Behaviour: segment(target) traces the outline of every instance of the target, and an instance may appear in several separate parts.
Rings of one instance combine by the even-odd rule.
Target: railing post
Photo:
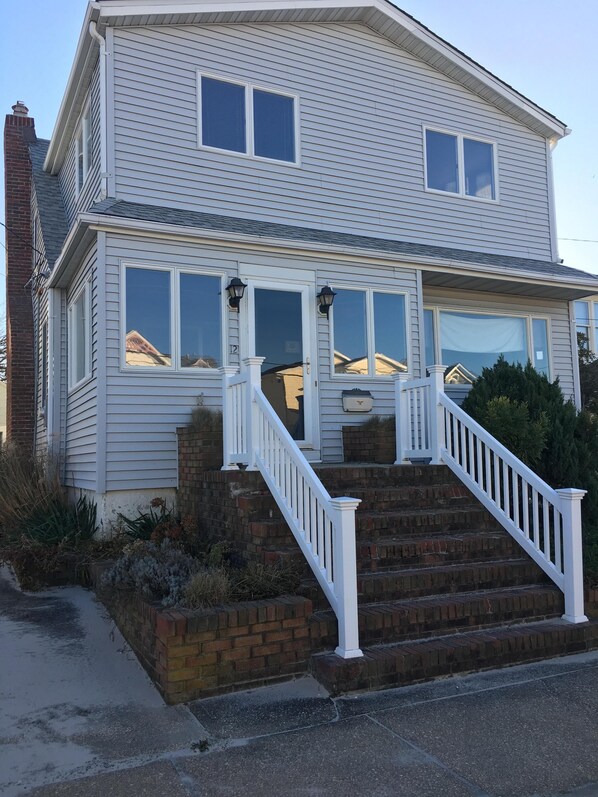
[[[257,433],[259,418],[258,408],[254,399],[256,388],[261,388],[261,366],[265,358],[263,357],[247,357],[242,361],[247,371],[247,409],[246,413],[247,425],[247,436],[248,470],[253,471],[258,470],[256,459]]]
[[[586,493],[585,490],[570,488],[555,490],[561,499],[561,511],[563,523],[563,560],[565,583],[564,593],[565,599],[565,613],[561,618],[571,623],[582,623],[588,620],[584,613],[584,596],[583,573],[582,540],[581,501]]]
[[[444,392],[444,375],[447,367],[438,363],[427,368],[431,378],[430,417],[430,441],[432,456],[430,464],[435,465],[442,464],[441,455],[441,449],[444,444],[445,437],[444,422],[444,410],[439,400],[439,395]]]
[[[396,458],[395,465],[403,464],[405,452],[407,448],[408,412],[407,395],[403,385],[412,377],[407,373],[394,374],[395,386],[395,411],[396,441]]]
[[[337,611],[339,644],[335,651],[336,654],[345,659],[361,657],[363,654],[359,646],[356,549],[355,524],[355,511],[361,500],[348,497],[331,498],[331,505],[335,511],[333,549],[334,587],[337,600]]]
[[[222,375],[222,402],[223,424],[223,463],[222,470],[236,470],[237,466],[231,462],[231,451],[232,427],[234,422],[233,417],[231,397],[228,385],[230,378],[236,374],[238,369],[233,366],[224,366],[219,368],[219,371]]]

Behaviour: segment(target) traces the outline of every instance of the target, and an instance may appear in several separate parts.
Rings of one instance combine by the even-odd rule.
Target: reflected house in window
[[[459,362],[447,368],[445,372],[445,384],[472,385],[477,376]]]
[[[302,361],[289,365],[276,367],[262,372],[262,387],[268,399],[294,440],[304,438],[303,418],[304,382],[303,365]]]
[[[134,329],[127,333],[125,342],[126,360],[127,364],[139,367],[171,366],[171,357],[162,353],[151,344],[145,337]]]
[[[369,362],[367,357],[357,358],[353,360],[335,349],[334,354],[334,363],[335,373],[340,374],[351,374],[368,375],[369,371]],[[381,353],[376,352],[374,355],[375,369],[376,376],[391,376],[397,373],[403,373],[407,372],[407,365]]]

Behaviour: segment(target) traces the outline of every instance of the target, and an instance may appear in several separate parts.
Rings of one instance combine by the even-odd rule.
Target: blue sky
[[[598,109],[596,83],[598,76],[598,49],[595,36],[598,25],[598,3],[586,0],[503,0],[499,4],[471,0],[398,0],[397,5],[521,92],[568,124],[573,133],[559,144],[554,154],[557,223],[561,255],[569,265],[598,273],[598,153],[595,132],[598,127]],[[85,0],[20,0],[7,0],[0,35],[0,109],[7,114],[17,99],[25,101],[35,119],[39,137],[50,137],[74,54],[86,5]],[[0,276],[0,317],[4,313],[3,276]]]

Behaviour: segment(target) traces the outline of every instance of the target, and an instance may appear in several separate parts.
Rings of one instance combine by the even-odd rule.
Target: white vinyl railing
[[[444,366],[433,366],[428,380],[411,380],[401,378],[397,379],[398,409],[413,415],[397,423],[397,429],[421,428],[422,423],[428,428],[431,441],[431,461],[446,463],[468,488],[565,594],[565,620],[574,623],[585,622],[583,585],[581,503],[586,491],[573,488],[554,490],[444,394]],[[423,442],[417,447],[412,443],[429,439],[420,433],[416,438],[397,433],[397,462],[425,456]],[[428,382],[431,400],[422,407],[421,402],[407,399],[401,394],[421,390],[420,382]]]
[[[331,497],[261,390],[261,364],[264,358],[253,357],[244,359],[242,372],[238,374],[234,368],[222,368],[224,387],[224,470],[240,466],[260,471],[338,620],[339,643],[335,653],[344,658],[363,656],[359,646],[357,598],[355,511],[361,500],[347,497],[335,498]]]

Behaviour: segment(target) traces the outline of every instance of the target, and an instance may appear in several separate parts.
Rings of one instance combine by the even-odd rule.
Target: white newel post
[[[334,525],[335,534],[333,542],[334,570],[334,584],[337,601],[337,611],[339,644],[335,651],[336,654],[345,659],[361,657],[363,654],[359,647],[356,547],[355,526],[355,511],[361,500],[348,497],[331,498],[331,504],[335,512],[337,522]]]
[[[218,369],[222,375],[222,401],[223,423],[223,463],[222,470],[228,470],[237,469],[237,466],[231,462],[232,444],[233,415],[231,393],[229,389],[229,382],[230,378],[236,375],[238,369],[233,366],[223,366]]]
[[[405,457],[404,455],[407,448],[408,410],[408,405],[407,394],[404,388],[404,384],[412,377],[407,373],[401,373],[393,376],[395,383],[395,393],[396,457],[395,465],[403,464]]]
[[[247,402],[246,418],[247,428],[246,433],[248,460],[248,470],[253,471],[258,470],[255,453],[256,452],[257,434],[259,419],[259,411],[254,399],[256,388],[261,388],[261,366],[265,358],[263,357],[248,357],[243,359],[243,364],[247,371],[247,394],[246,398]]]
[[[441,450],[445,443],[444,416],[444,411],[439,399],[440,394],[444,392],[444,375],[447,367],[438,363],[428,368],[431,381],[430,422],[430,439],[432,452],[432,456],[430,464],[435,465],[442,464],[441,455]]]
[[[581,501],[586,493],[585,490],[570,488],[555,490],[561,499],[561,509],[563,524],[563,559],[565,582],[564,594],[565,598],[565,612],[563,619],[572,623],[582,623],[588,620],[584,613],[584,596],[583,573],[582,540]]]

